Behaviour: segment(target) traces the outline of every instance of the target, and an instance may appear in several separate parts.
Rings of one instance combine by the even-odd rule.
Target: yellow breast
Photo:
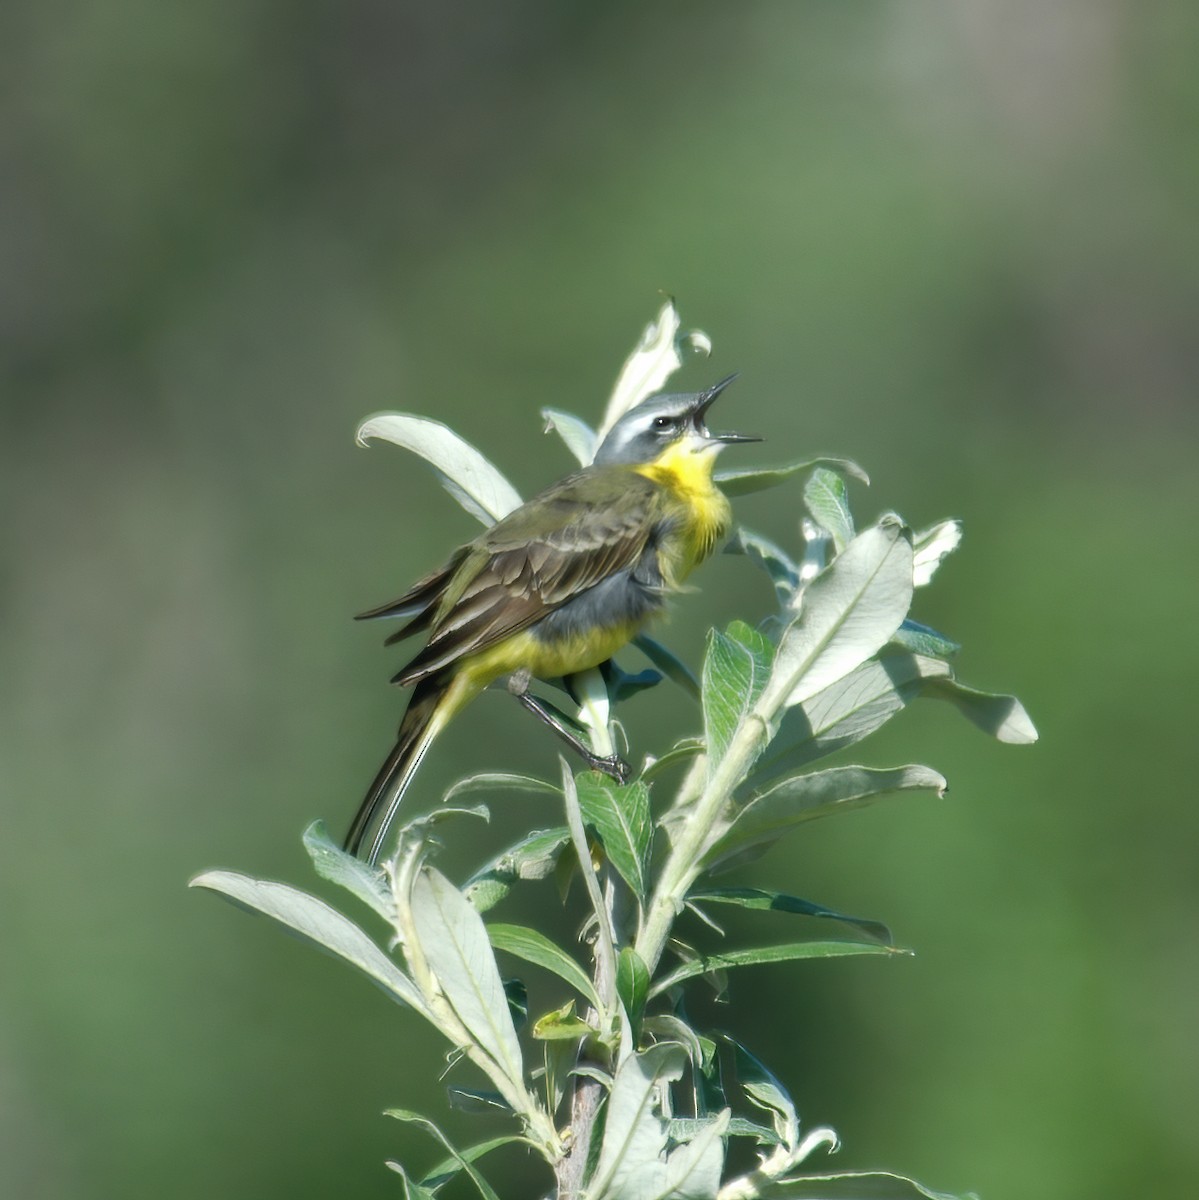
[[[667,449],[656,462],[633,468],[639,473],[666,489],[677,504],[678,534],[661,548],[661,569],[669,587],[679,586],[693,568],[705,559],[728,533],[731,526],[731,509],[727,499],[712,482],[712,471],[717,447],[696,449],[686,439]]]

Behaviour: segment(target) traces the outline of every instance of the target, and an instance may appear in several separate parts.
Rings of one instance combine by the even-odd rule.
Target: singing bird
[[[697,394],[654,394],[619,418],[602,442],[592,464],[554,483],[455,552],[446,563],[394,601],[361,614],[360,618],[409,617],[387,645],[427,631],[427,644],[392,680],[413,689],[394,747],[372,782],[347,835],[345,849],[359,856],[372,830],[366,860],[375,863],[401,800],[432,740],[484,687],[503,678],[525,706],[559,733],[592,765],[624,781],[629,768],[617,758],[597,758],[528,689],[529,679],[557,680],[603,663],[631,640],[730,531],[730,504],[711,479],[716,453],[726,444],[761,440],[746,434],[709,432],[705,421],[709,408],[735,375]]]

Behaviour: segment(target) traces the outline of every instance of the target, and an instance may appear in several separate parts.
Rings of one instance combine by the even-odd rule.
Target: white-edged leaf
[[[728,496],[734,497],[752,493],[776,486],[813,467],[824,467],[855,478],[868,485],[869,478],[865,471],[852,460],[823,456],[794,462],[775,467],[757,467],[718,469],[713,474],[714,483]]]
[[[599,835],[610,861],[640,900],[644,899],[646,870],[652,841],[652,828],[648,787],[637,779],[624,787],[598,772],[585,772],[576,777],[577,798],[584,822]]]
[[[387,1109],[385,1115],[402,1122],[415,1125],[429,1134],[442,1144],[449,1153],[451,1157],[469,1177],[485,1200],[499,1200],[498,1196],[474,1166],[472,1160],[459,1152],[434,1122],[418,1113],[403,1109]],[[402,1175],[411,1192],[413,1186],[402,1168],[399,1164],[389,1162],[388,1166]],[[432,1194],[431,1189],[426,1188],[423,1182],[414,1185],[422,1190],[414,1195]]]
[[[656,997],[686,979],[743,966],[765,965],[798,960],[870,955],[903,955],[911,953],[905,949],[872,942],[825,940],[815,940],[774,945],[696,956],[658,978],[650,989],[650,998]]]
[[[633,639],[632,644],[644,654],[658,670],[698,700],[700,696],[700,685],[694,674],[687,665],[666,647],[657,641],[645,635],[639,635]]]
[[[716,768],[741,724],[753,710],[770,676],[775,648],[766,637],[743,622],[734,621],[724,634],[714,629],[710,631],[703,671],[703,700],[705,735],[710,772]]]
[[[843,1172],[812,1174],[790,1178],[772,1186],[762,1196],[777,1200],[978,1200],[976,1193],[952,1194],[931,1190],[911,1178],[889,1172],[875,1171],[871,1172]]]
[[[478,1047],[519,1091],[523,1091],[521,1052],[498,967],[483,920],[458,889],[436,869],[426,866],[417,877],[411,893],[412,918],[422,951],[445,996]]]
[[[541,414],[546,423],[546,432],[553,430],[560,436],[567,448],[581,466],[589,466],[593,460],[598,443],[595,431],[577,416],[554,408],[542,408]]]
[[[859,741],[877,729],[919,695],[926,679],[949,675],[952,669],[944,661],[888,649],[802,703],[787,710],[773,740],[758,760],[748,786],[759,791],[764,782]]]
[[[806,588],[800,617],[785,631],[777,651],[775,671],[762,699],[771,712],[780,703],[797,705],[851,672],[888,642],[906,615],[912,596],[911,547],[908,532],[897,519],[888,518],[862,533]]]
[[[843,552],[855,534],[853,518],[849,508],[847,488],[843,476],[830,469],[820,467],[813,471],[804,488],[804,500],[814,520],[831,535],[837,553]]]
[[[947,786],[945,779],[930,768],[917,764],[883,770],[854,766],[837,767],[783,779],[744,805],[733,820],[731,825],[702,856],[701,863],[704,869],[748,861],[801,823],[839,811],[845,811],[865,806],[881,796],[910,791],[931,791],[942,796]]]
[[[576,960],[540,932],[525,926],[500,923],[494,923],[487,926],[488,935],[494,947],[550,972],[564,980],[596,1009],[602,1007],[591,980]]]
[[[692,1137],[672,1152],[667,1161],[666,1177],[660,1190],[652,1196],[652,1200],[711,1200],[718,1190],[725,1159],[724,1138],[728,1131],[730,1112],[726,1109],[716,1115],[700,1122]],[[682,1132],[676,1127],[672,1127],[672,1136],[677,1136]]]
[[[965,686],[949,674],[928,680],[923,689],[923,694],[948,701],[977,726],[1000,741],[1011,744],[1031,744],[1038,740],[1037,731],[1021,702],[1014,696],[989,693]]]
[[[484,913],[505,897],[516,881],[543,879],[554,871],[562,851],[570,839],[569,831],[563,826],[555,829],[534,831],[504,851],[472,876],[463,887],[463,892],[477,912]]]
[[[960,645],[932,628],[909,619],[904,620],[892,638],[892,643],[912,653],[930,657],[951,658],[960,651]]]
[[[799,565],[775,543],[764,537],[738,525],[724,548],[724,553],[743,554],[768,575],[774,587],[777,602],[781,608],[787,605],[800,583]]]
[[[597,433],[597,446],[621,417],[640,402],[661,389],[666,380],[682,365],[684,352],[697,353],[707,357],[712,346],[706,335],[699,331],[680,332],[681,322],[672,298],[662,306],[657,316],[644,330],[638,343],[622,368]]]
[[[792,1150],[799,1144],[799,1119],[795,1105],[788,1091],[768,1068],[739,1042],[731,1038],[725,1038],[733,1046],[738,1082],[751,1103],[770,1115],[774,1131],[783,1145]]]
[[[446,792],[443,798],[443,803],[447,803],[461,795],[476,791],[509,791],[558,796],[562,790],[545,781],[532,777],[519,774],[500,772],[482,772],[458,780]]]
[[[835,911],[824,906],[777,890],[748,887],[727,887],[723,888],[700,888],[689,891],[687,901],[699,904],[708,903],[727,904],[759,911],[770,911],[829,919],[855,927],[884,944],[893,944],[892,934],[886,925],[875,920],[859,918]]]
[[[396,919],[396,906],[390,885],[384,872],[342,849],[331,840],[323,822],[318,820],[309,825],[303,836],[303,843],[318,874],[323,878],[348,890],[371,908],[393,927]]]
[[[190,880],[190,886],[207,888],[221,894],[241,906],[272,918],[303,939],[349,962],[395,1000],[409,1005],[426,1017],[430,1015],[424,1000],[414,982],[355,924],[318,899],[285,884],[257,879],[229,871],[216,870],[203,873]]]
[[[517,491],[494,465],[475,448],[443,424],[428,418],[397,412],[382,412],[369,417],[358,427],[357,440],[364,447],[370,439],[387,440],[418,454],[432,466],[442,484],[466,510],[486,525],[492,524],[519,507],[522,501]]]
[[[617,1069],[608,1100],[605,1128],[598,1162],[587,1200],[652,1200],[659,1195],[667,1179],[668,1165],[666,1159],[667,1129],[660,1105],[662,1085],[681,1078],[687,1057],[685,1049],[677,1043],[663,1042],[642,1053],[629,1054]]]
[[[420,1181],[420,1186],[435,1190],[440,1189],[456,1175],[465,1169],[465,1164],[474,1162],[494,1150],[510,1144],[519,1143],[528,1144],[528,1139],[518,1135],[502,1135],[456,1152],[435,1165]]]
[[[944,521],[913,534],[913,552],[914,586],[919,587],[927,585],[944,559],[957,548],[962,539],[963,529],[961,520],[954,519]]]

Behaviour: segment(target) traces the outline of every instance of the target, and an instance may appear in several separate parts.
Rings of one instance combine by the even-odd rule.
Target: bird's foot
[[[586,758],[589,767],[606,775],[622,786],[627,785],[633,774],[633,770],[629,763],[618,755],[598,756],[588,754]]]

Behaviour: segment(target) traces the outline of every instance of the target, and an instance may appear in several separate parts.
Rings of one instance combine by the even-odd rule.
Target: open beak
[[[702,393],[692,419],[696,431],[707,440],[724,444],[758,442],[763,440],[761,436],[731,432],[713,432],[708,429],[705,422],[706,413],[717,398],[737,377],[737,373],[733,373]]]

